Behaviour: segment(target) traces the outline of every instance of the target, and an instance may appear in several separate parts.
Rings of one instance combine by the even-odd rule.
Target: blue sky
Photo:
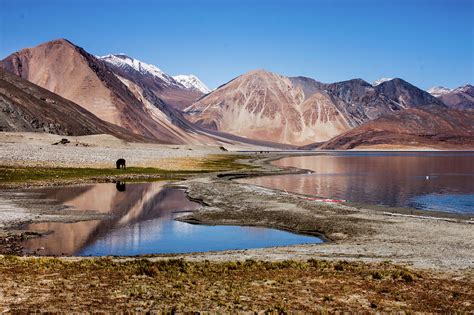
[[[382,77],[400,77],[422,88],[438,85],[453,87],[474,82],[474,0],[354,0],[286,1],[278,0],[164,1],[20,0],[0,0],[0,59],[16,51],[58,38],[66,38],[96,55],[121,52],[146,62],[154,64],[171,75],[194,73],[212,88],[248,71],[261,68],[290,76],[303,75],[325,82],[332,82],[361,77],[370,82]]]

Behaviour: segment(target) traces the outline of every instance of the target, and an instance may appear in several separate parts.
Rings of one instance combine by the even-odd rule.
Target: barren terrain
[[[0,307],[7,311],[66,310],[84,311],[90,308],[107,311],[112,309],[202,311],[247,310],[263,311],[318,310],[451,311],[473,312],[472,296],[474,281],[474,226],[472,217],[396,209],[341,204],[337,205],[308,200],[306,196],[240,183],[234,180],[242,177],[304,172],[298,169],[282,169],[268,163],[272,160],[280,158],[281,154],[251,154],[237,164],[216,162],[216,156],[232,156],[214,147],[131,144],[106,136],[70,137],[71,143],[51,145],[61,137],[52,135],[2,133],[0,163],[7,172],[22,168],[35,172],[27,166],[50,167],[50,172],[57,172],[59,166],[66,170],[81,166],[86,170],[112,169],[117,156],[126,158],[133,171],[154,172],[151,178],[158,179],[164,170],[189,171],[182,181],[171,184],[185,188],[188,197],[203,204],[199,210],[179,219],[196,224],[221,224],[261,226],[320,236],[328,242],[321,244],[177,255],[152,255],[140,258],[91,259],[75,257],[53,258],[15,258],[7,255],[0,258]],[[92,213],[75,213],[19,201],[17,189],[2,192],[0,199],[0,247],[3,252],[19,253],[21,239],[39,236],[34,233],[10,230],[22,222],[71,221],[100,218]],[[71,184],[79,181],[75,176],[67,183],[57,177],[32,181],[27,185]],[[87,181],[102,181],[102,176],[87,175],[83,178]]]

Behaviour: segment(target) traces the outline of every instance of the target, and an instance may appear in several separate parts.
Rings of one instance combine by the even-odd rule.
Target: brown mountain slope
[[[129,80],[125,80],[114,73],[112,69],[103,61],[96,58],[81,48],[63,39],[45,43],[33,48],[24,49],[11,55],[0,62],[0,67],[51,91],[78,104],[105,121],[112,123],[144,136],[158,139],[166,143],[202,143],[206,141],[174,124],[172,119],[162,109],[168,105],[156,98],[157,103],[151,102],[143,96],[147,92]]]
[[[289,78],[273,73],[262,70],[247,73],[234,79],[201,99],[185,110],[188,119],[203,127],[227,132],[254,139],[265,139],[270,141],[296,145],[303,145],[319,141],[326,141],[365,122],[382,114],[402,109],[399,105],[381,96],[370,85],[370,91],[364,86],[359,87],[365,94],[360,99],[370,99],[370,93],[375,95],[376,101],[367,105],[357,100],[351,103],[345,100],[342,93],[349,93],[353,95],[357,90],[351,86],[341,85],[346,88],[339,95],[337,87],[330,91],[329,85],[321,83],[312,79],[301,77]]]
[[[96,134],[109,134],[128,141],[151,141],[142,136],[135,134],[115,125],[106,122],[100,119],[80,106],[30,82],[22,79],[17,76],[0,69],[0,131],[46,132],[54,134],[76,136]]]
[[[405,147],[418,147],[455,148],[474,148],[474,112],[449,109],[434,105],[421,108],[414,108],[403,110],[396,114],[389,114],[368,122],[329,141],[317,147],[320,149],[353,149],[359,147],[368,147],[372,146],[385,145]]]
[[[302,145],[319,139],[326,140],[351,128],[352,121],[346,119],[333,102],[333,98],[322,90],[305,100],[303,89],[294,86],[290,79],[277,74],[261,70],[256,70],[240,76],[217,89],[186,109],[187,118],[202,127],[226,132],[253,139],[258,139],[294,145]]]

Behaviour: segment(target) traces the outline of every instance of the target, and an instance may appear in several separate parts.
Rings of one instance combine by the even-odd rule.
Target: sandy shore
[[[108,135],[100,135],[77,137],[60,136],[48,134],[26,133],[12,133],[0,132],[0,164],[14,166],[37,166],[60,167],[93,167],[97,168],[108,167],[114,167],[117,158],[125,158],[128,166],[149,167],[155,167],[172,170],[182,170],[194,168],[193,160],[197,158],[203,158],[211,154],[221,154],[225,153],[215,146],[177,145],[168,145],[133,143],[128,143]],[[62,139],[66,138],[71,142],[65,145],[52,145]],[[245,147],[235,147],[234,151]]]

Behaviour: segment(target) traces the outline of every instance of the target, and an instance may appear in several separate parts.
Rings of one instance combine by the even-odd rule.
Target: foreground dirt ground
[[[76,312],[89,311],[148,311],[159,310],[172,312],[177,311],[271,311],[279,313],[289,311],[416,311],[445,313],[455,311],[474,312],[474,282],[471,277],[463,275],[448,277],[424,271],[415,271],[387,263],[367,264],[352,262],[330,262],[322,260],[267,262],[249,260],[238,262],[215,263],[209,262],[187,262],[183,260],[164,260],[152,262],[145,259],[135,259],[120,261],[105,258],[99,259],[68,260],[52,258],[21,258],[6,256],[0,259],[0,312],[26,312],[37,311],[50,312],[67,310]]]

